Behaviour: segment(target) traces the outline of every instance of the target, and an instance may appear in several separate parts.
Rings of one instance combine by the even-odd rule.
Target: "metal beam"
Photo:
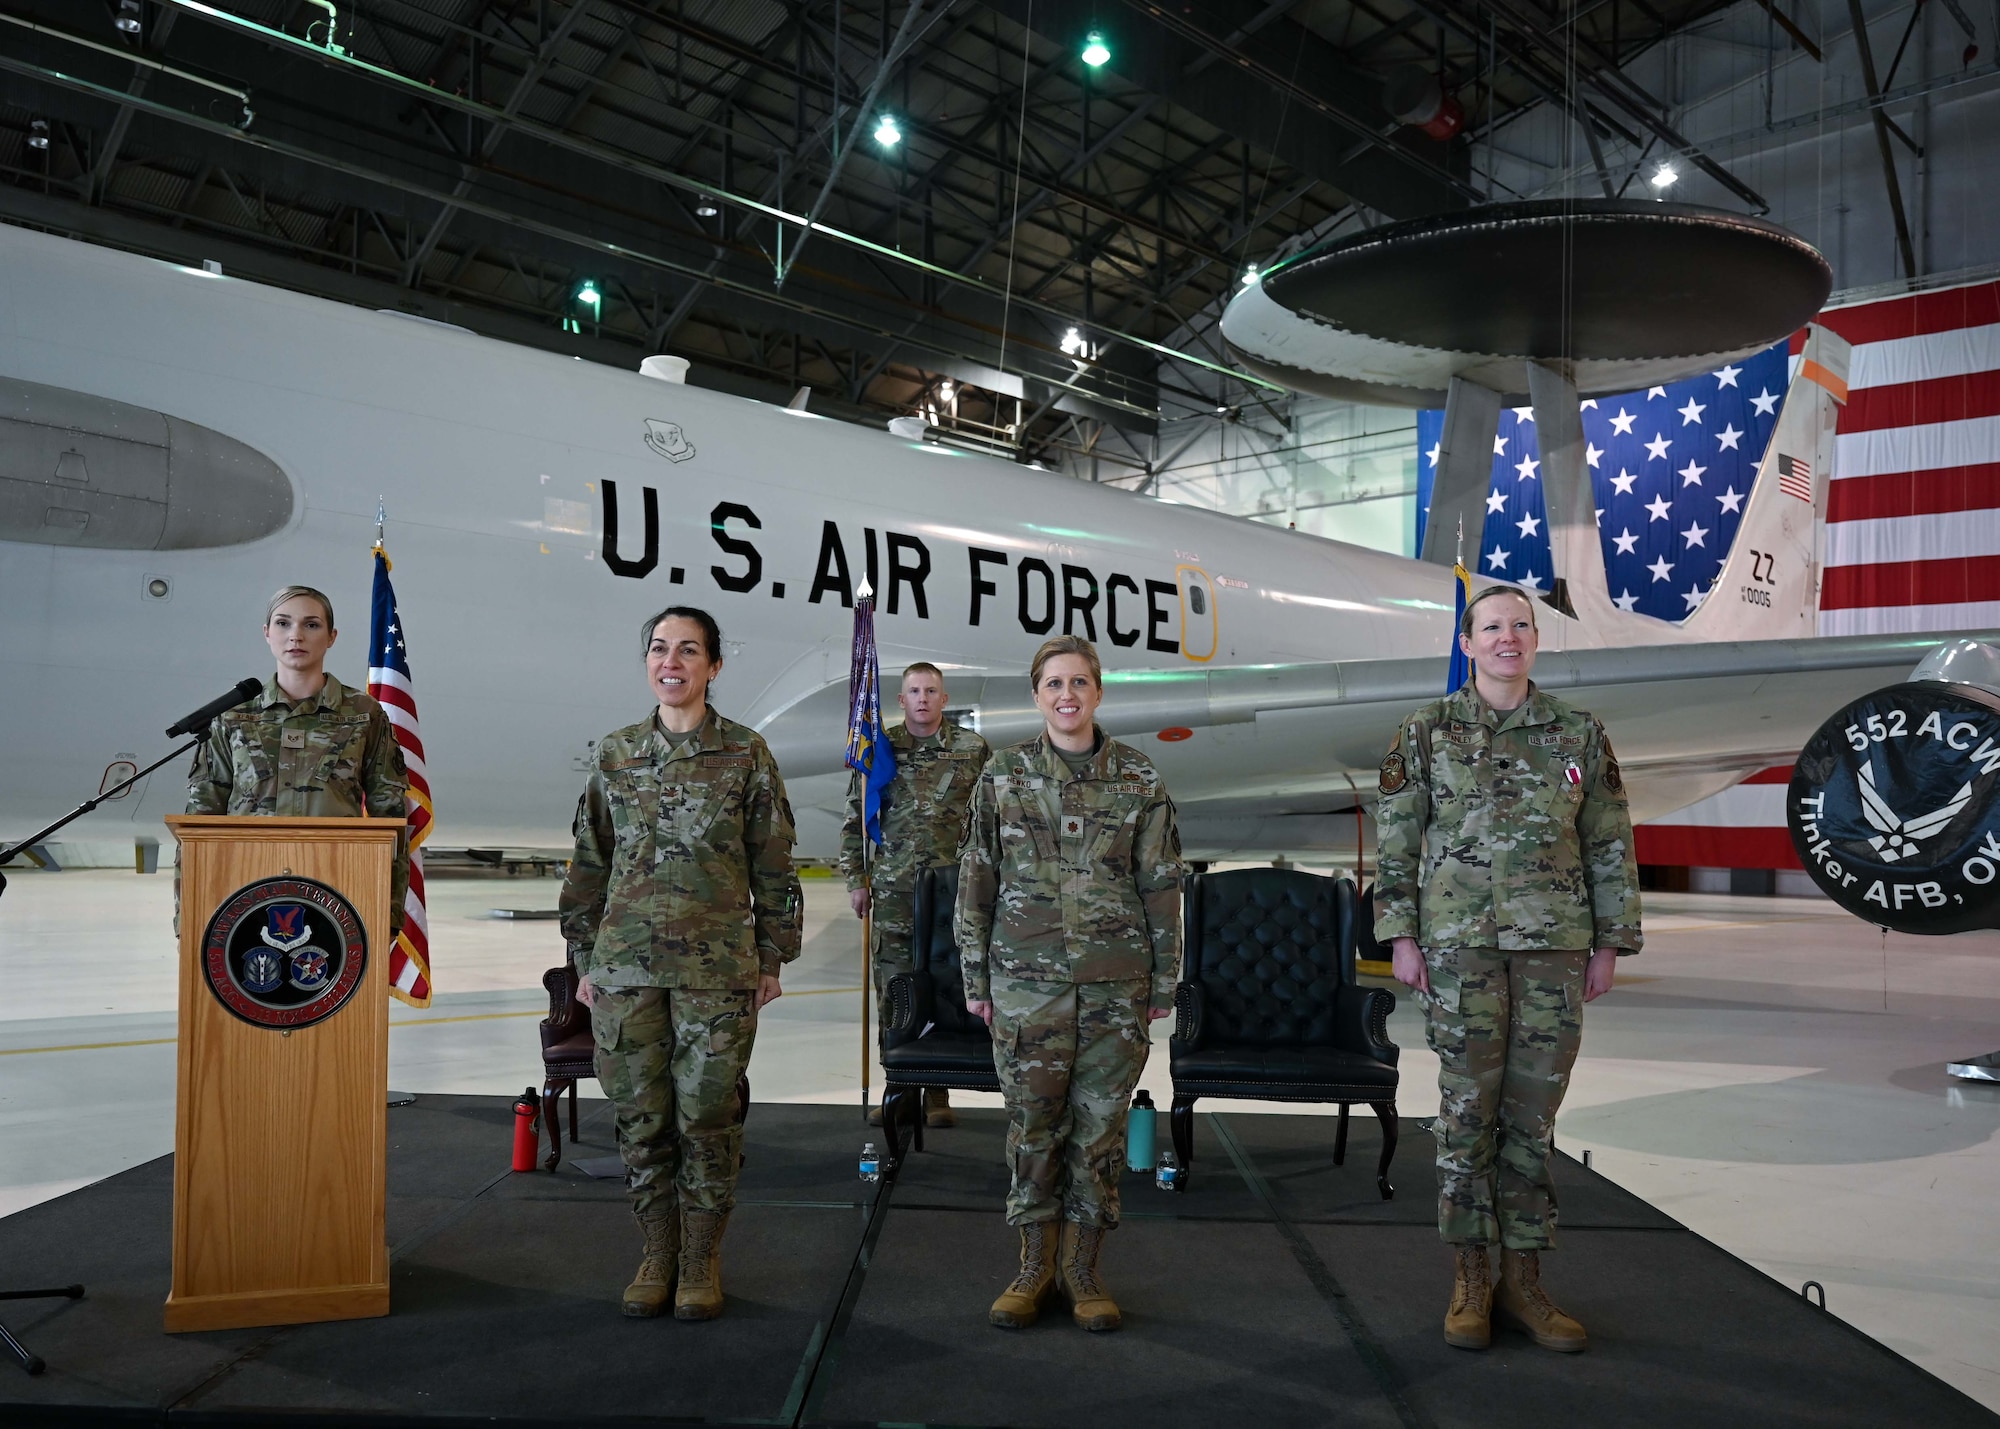
[[[1917,277],[1915,255],[1892,148],[1888,116],[1879,102],[1870,110],[1905,278]],[[1848,0],[1848,8],[1863,73],[1865,92],[1871,101],[1879,101],[1882,94],[1866,29],[1866,19],[1859,0]]]

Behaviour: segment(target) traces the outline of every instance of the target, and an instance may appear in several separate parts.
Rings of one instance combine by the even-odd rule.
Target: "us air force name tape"
[[[208,923],[202,942],[202,974],[213,995],[235,1016],[260,1027],[289,1030],[312,1025],[336,1013],[357,990],[367,963],[367,932],[352,904],[336,890],[316,880],[287,876],[257,881],[228,897]]]
[[[1924,681],[1891,686],[1855,701],[1828,719],[1805,745],[1787,793],[1787,822],[1796,851],[1813,881],[1841,907],[1878,926],[1911,934],[1938,935],[2000,926],[2000,697],[1972,686]]]

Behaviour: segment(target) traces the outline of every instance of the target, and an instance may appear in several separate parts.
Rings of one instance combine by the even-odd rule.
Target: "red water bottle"
[[[515,1172],[535,1171],[538,1146],[538,1101],[534,1089],[531,1085],[513,1105],[514,1129],[512,1168]]]

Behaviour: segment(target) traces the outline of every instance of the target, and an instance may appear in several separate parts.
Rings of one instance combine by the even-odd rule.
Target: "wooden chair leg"
[[[1174,1149],[1180,1164],[1180,1172],[1177,1190],[1184,1191],[1190,1177],[1193,1158],[1194,1107],[1198,1097],[1175,1095],[1170,1115],[1171,1132]]]
[[[1393,1199],[1394,1189],[1388,1178],[1388,1172],[1397,1147],[1399,1135],[1399,1120],[1395,1102],[1376,1102],[1371,1105],[1382,1126],[1382,1149],[1378,1164],[1378,1188],[1383,1199]]]
[[[1339,1105],[1334,1150],[1334,1165],[1343,1166],[1346,1152],[1349,1126],[1349,1104],[1344,1102]]]
[[[574,1079],[562,1078],[551,1080],[545,1084],[541,1097],[541,1116],[548,1135],[550,1149],[544,1163],[545,1169],[553,1173],[560,1166],[562,1147],[560,1120],[560,1097],[564,1086],[574,1088]]]
[[[921,1153],[925,1151],[925,1131],[926,1121],[924,1111],[922,1088],[915,1088],[909,1093],[908,1102],[911,1109],[911,1121],[913,1137],[913,1145],[916,1152]]]
[[[573,1079],[568,1086],[569,1134],[572,1142],[580,1142],[580,1136],[578,1125],[578,1083]]]

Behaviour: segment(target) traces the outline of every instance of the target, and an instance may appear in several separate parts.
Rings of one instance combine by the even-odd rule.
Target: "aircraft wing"
[[[1157,761],[1182,813],[1184,842],[1210,856],[1354,847],[1357,810],[1373,804],[1377,766],[1404,714],[1443,693],[1443,661],[1429,658],[1109,673],[1099,720],[1114,736],[1133,740]],[[1883,635],[1540,652],[1535,671],[1537,685],[1596,715],[1607,727],[1631,792],[1636,820],[1655,818],[1732,785],[1758,769],[1789,761],[1829,711],[1868,691],[1901,681],[1933,646],[1957,638],[2000,640],[1996,631],[1959,634]],[[823,688],[768,720],[762,728],[789,779],[840,769],[847,691],[838,685]],[[1042,727],[1022,674],[950,674],[951,706],[977,708],[977,726],[995,748],[1029,738]],[[1191,731],[1183,740],[1161,740],[1160,731]]]

